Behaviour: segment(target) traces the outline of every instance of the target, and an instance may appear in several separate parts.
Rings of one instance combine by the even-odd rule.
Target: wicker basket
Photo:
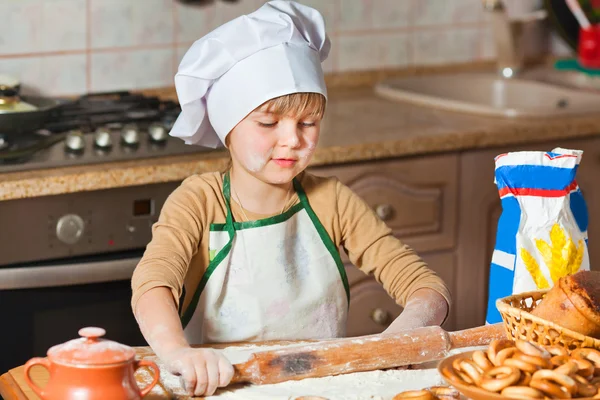
[[[508,336],[513,338],[513,340],[519,339],[534,342],[546,346],[556,345],[561,346],[570,350],[583,347],[600,349],[600,340],[584,335],[562,327],[554,323],[535,316],[530,313],[538,304],[549,290],[542,290],[522,293],[496,300],[496,305],[502,317],[506,331]]]

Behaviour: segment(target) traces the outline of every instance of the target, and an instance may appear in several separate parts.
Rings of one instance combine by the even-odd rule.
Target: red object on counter
[[[78,334],[83,337],[49,348],[46,358],[33,358],[24,365],[24,376],[27,383],[40,398],[46,400],[74,400],[78,399],[95,400],[138,400],[145,396],[159,381],[159,369],[153,361],[135,359],[135,352],[132,348],[122,344],[99,338],[106,333],[103,328],[90,327],[81,329]],[[48,384],[43,388],[38,387],[31,379],[30,370],[35,365],[40,365],[48,369],[50,376]],[[143,389],[138,388],[134,375],[135,370],[141,367],[148,367],[154,370],[154,380]]]
[[[581,65],[587,68],[600,68],[600,24],[596,24],[587,29],[580,28],[578,44],[578,57]]]

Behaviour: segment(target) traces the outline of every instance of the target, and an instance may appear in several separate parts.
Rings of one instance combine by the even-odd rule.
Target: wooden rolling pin
[[[259,352],[253,354],[247,362],[233,365],[235,373],[231,383],[246,382],[257,384],[270,384],[285,381],[391,368],[441,359],[447,357],[451,349],[488,345],[493,339],[507,338],[503,325],[499,323],[455,332],[448,332],[437,326],[421,328],[399,333],[371,335],[366,336],[331,340],[283,349]]]

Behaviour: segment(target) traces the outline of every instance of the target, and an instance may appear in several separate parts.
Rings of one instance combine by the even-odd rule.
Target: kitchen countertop
[[[600,134],[600,118],[591,114],[579,116],[537,119],[520,119],[498,118],[470,115],[386,100],[376,95],[371,87],[335,88],[330,90],[328,107],[322,130],[320,141],[310,166],[366,161],[395,157],[406,157],[453,151],[463,151],[498,146],[514,145],[546,140],[574,138]],[[7,200],[182,180],[189,175],[223,169],[228,161],[227,151],[219,150],[193,155],[149,159],[135,161],[0,174],[0,200]],[[174,89],[167,89],[157,92],[164,97],[174,98]]]
[[[0,376],[0,395],[6,400],[40,400],[26,382],[24,378],[24,366],[18,366]],[[193,398],[183,395],[177,395],[178,388],[176,383],[170,382],[168,378],[161,377],[159,382],[143,400],[187,400]],[[49,373],[45,368],[36,366],[30,370],[31,379],[40,387],[44,387],[47,383],[49,379]],[[135,377],[139,387],[146,387],[152,378],[149,368],[143,367],[136,372]],[[143,359],[158,362],[157,357],[149,347],[135,347],[136,355],[136,359]],[[250,344],[255,345],[265,346],[282,345],[298,343],[301,341],[268,341],[260,343],[256,342]],[[212,345],[202,345],[196,347],[203,347],[222,348],[230,346],[243,346],[251,343],[224,343]],[[436,368],[434,364],[430,364],[425,368]],[[312,342],[311,340],[302,341],[304,343]],[[194,399],[202,400],[203,399],[194,397]]]

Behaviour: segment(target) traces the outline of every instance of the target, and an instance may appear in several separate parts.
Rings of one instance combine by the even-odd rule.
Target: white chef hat
[[[327,95],[321,63],[327,58],[330,48],[330,42],[325,30],[324,18],[317,10],[290,0],[277,0],[268,2],[251,14],[241,16],[221,26],[194,43],[184,56],[175,77],[175,85],[180,105],[182,110],[169,135],[181,138],[188,144],[195,144],[214,148],[225,143],[225,138],[232,129],[253,110],[268,100],[291,93],[312,92]]]

